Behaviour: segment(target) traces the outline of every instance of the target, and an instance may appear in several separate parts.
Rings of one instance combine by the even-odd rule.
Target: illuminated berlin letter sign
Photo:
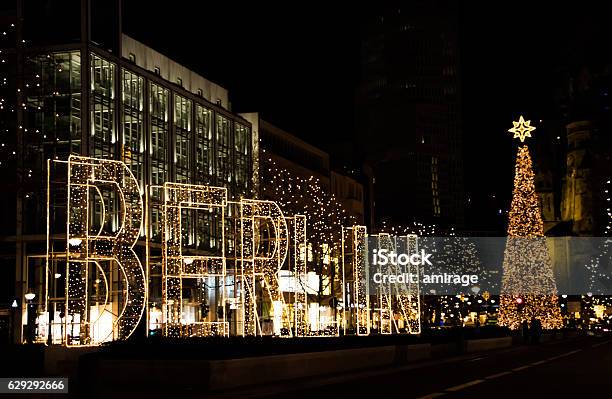
[[[88,346],[129,338],[140,324],[147,307],[149,291],[149,269],[153,263],[161,266],[161,304],[151,303],[151,314],[158,314],[144,327],[147,331],[159,330],[161,334],[171,337],[200,336],[222,336],[237,335],[314,336],[321,335],[317,316],[310,320],[307,288],[307,264],[306,217],[302,215],[285,216],[277,202],[253,199],[228,200],[227,188],[167,182],[160,186],[147,186],[147,192],[158,192],[152,200],[148,195],[146,209],[143,203],[143,191],[128,166],[121,161],[71,156],[65,161],[49,159],[46,273],[43,316],[38,328],[43,339],[69,346]],[[341,319],[330,332],[337,335],[342,325],[346,333],[348,323],[355,326],[357,335],[368,335],[370,328],[370,301],[367,283],[367,232],[364,226],[342,228],[342,302],[336,306]],[[210,318],[187,319],[183,294],[185,280],[215,281],[215,309]],[[183,252],[192,244],[183,242],[186,236],[183,226],[202,212],[207,214],[202,220],[213,220],[221,236],[214,239],[219,253]],[[391,333],[392,303],[398,302],[405,320],[415,320],[415,326],[409,326],[410,333],[418,333],[418,289],[409,288],[409,295],[389,292],[380,304],[385,333]],[[51,198],[61,198],[66,194],[66,230]],[[150,255],[150,239],[158,233],[161,240],[161,262]],[[263,325],[260,305],[262,296],[270,302],[270,324]],[[140,236],[146,242],[145,269],[134,248]],[[51,169],[67,167],[67,175],[61,172],[59,182],[52,179],[60,193],[51,188]],[[154,209],[154,229],[145,222]],[[351,308],[343,302],[350,296],[352,303]],[[59,283],[65,272],[65,285]],[[56,276],[52,285],[48,276]],[[380,243],[379,250],[389,247]],[[351,274],[345,276],[345,265]],[[235,322],[230,329],[231,316]]]

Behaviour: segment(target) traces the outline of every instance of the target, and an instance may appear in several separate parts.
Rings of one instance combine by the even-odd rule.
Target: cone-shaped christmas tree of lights
[[[524,321],[530,322],[532,318],[538,319],[544,329],[561,328],[562,323],[552,265],[543,231],[543,225],[534,183],[534,174],[527,144],[522,144],[518,149],[515,172],[513,195],[509,217],[508,237],[504,254],[502,286],[498,321],[500,325],[515,329],[519,328]],[[523,142],[535,128],[521,116],[518,122],[513,122],[514,126],[510,131]]]

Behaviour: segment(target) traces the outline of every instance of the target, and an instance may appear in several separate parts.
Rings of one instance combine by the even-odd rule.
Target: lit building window
[[[150,135],[149,152],[151,159],[151,184],[159,186],[163,185],[168,180],[168,155],[169,133],[168,112],[169,114],[169,91],[161,86],[151,83],[150,86],[149,112],[150,110]],[[160,237],[161,233],[161,206],[158,202],[153,202],[150,208],[151,220],[151,231],[152,237],[156,239]],[[153,200],[159,200],[161,197],[159,189],[153,189],[150,194]]]
[[[246,126],[236,123],[235,126],[235,166],[236,170],[235,173],[236,177],[235,181],[237,192],[237,194],[247,194],[248,190],[251,172],[249,167],[250,151],[250,145],[251,141],[250,134],[250,129]]]
[[[211,110],[200,105],[196,105],[196,138],[197,142],[196,147],[196,184],[209,184],[212,182],[212,178],[215,174],[214,169],[214,157],[212,143],[212,112]]]
[[[145,150],[144,133],[144,114],[143,110],[144,104],[144,79],[132,72],[127,70],[122,70],[122,119],[123,137],[121,149],[122,159],[130,168],[143,188],[145,183],[144,176],[144,154]]]
[[[93,53],[91,53],[91,132],[93,149],[92,153],[95,158],[115,159],[116,136],[115,115],[115,64],[112,63]]]
[[[192,144],[193,142],[191,132],[192,102],[182,96],[174,95],[174,114],[175,146],[174,161],[175,165],[176,177],[175,181],[179,183],[192,183],[191,178]],[[183,235],[183,245],[190,246],[194,244],[194,235],[192,229],[193,211],[184,208],[181,212],[181,227]]]
[[[192,142],[191,133],[191,121],[192,105],[191,101],[175,94],[174,123],[176,135],[175,148],[176,181],[180,183],[191,183],[190,179],[191,147]]]
[[[97,158],[116,159],[117,155],[117,128],[115,120],[116,113],[115,100],[116,65],[96,54],[91,52],[90,63],[91,84],[90,91],[90,132],[91,138],[90,143],[92,155]],[[96,193],[92,194],[94,216],[90,226],[96,230],[101,229],[105,232],[113,233],[118,225],[119,205],[115,190],[101,190],[102,198]],[[104,213],[102,207],[102,201],[104,205]]]
[[[232,174],[233,164],[231,154],[232,145],[231,141],[232,137],[232,124],[231,120],[220,114],[216,114],[216,131],[217,163],[216,167],[217,175],[217,185],[229,187],[232,181]]]

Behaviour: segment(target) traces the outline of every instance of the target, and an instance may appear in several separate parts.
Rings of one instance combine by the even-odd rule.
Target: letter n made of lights
[[[395,285],[396,293],[400,306],[401,311],[404,318],[407,322],[407,332],[411,334],[421,334],[421,329],[420,316],[421,312],[420,307],[420,276],[419,265],[409,264],[405,266],[403,271],[410,276],[409,280]],[[396,246],[398,249],[398,253],[414,254],[419,252],[418,236],[414,234],[396,237]]]
[[[392,323],[397,331],[397,323],[395,322],[394,315],[392,292],[392,286],[397,283],[392,284],[387,281],[382,281],[378,286],[378,295],[380,309],[379,313],[380,321],[380,330],[381,334],[391,334],[393,329]],[[374,240],[375,247],[379,250],[384,249],[388,251],[397,253],[395,239],[395,237],[391,237],[388,233],[383,233],[371,236]],[[376,270],[384,275],[390,275],[395,274],[395,269],[398,267],[390,262],[387,262],[387,264],[383,266],[379,265]]]
[[[380,329],[381,334],[403,333],[420,334],[420,307],[419,284],[419,266],[410,264],[404,265],[388,263],[386,265],[377,267],[377,271],[383,275],[397,275],[404,274],[409,276],[408,281],[391,283],[385,280],[378,285],[378,290]],[[411,254],[418,253],[418,240],[416,235],[398,236],[393,236],[387,233],[371,235],[370,243],[379,250],[383,249],[398,254]],[[404,325],[400,325],[396,315],[403,319]]]

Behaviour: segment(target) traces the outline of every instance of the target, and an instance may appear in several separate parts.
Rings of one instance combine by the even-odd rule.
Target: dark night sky
[[[325,149],[333,148],[330,143],[350,141],[355,128],[354,94],[360,71],[360,21],[369,9],[351,9],[348,3],[309,1],[242,5],[202,2],[172,1],[172,7],[149,1],[129,0],[124,3],[124,31],[229,89],[235,112],[260,111],[266,119]],[[534,4],[530,2],[482,2],[466,1],[462,3],[460,18],[463,89],[464,158],[467,190],[475,202],[497,192],[497,206],[508,208],[512,184],[514,146],[507,130],[520,113],[535,121],[550,115],[556,70],[564,66],[575,67],[609,58],[609,42],[612,37],[604,6],[591,6],[584,2],[579,3],[583,8],[579,10],[567,5]]]
[[[234,112],[260,111],[268,120],[318,145],[324,145],[323,138],[350,137],[353,126],[353,95],[359,72],[359,33],[356,18],[337,6],[303,2],[303,7],[292,3],[246,2],[240,5],[223,2],[184,2],[185,6],[168,7],[164,5],[136,0],[131,0],[124,3],[124,31],[167,55],[199,72],[205,77],[229,89]],[[153,31],[151,21],[160,21]],[[143,16],[141,5],[146,4]]]

